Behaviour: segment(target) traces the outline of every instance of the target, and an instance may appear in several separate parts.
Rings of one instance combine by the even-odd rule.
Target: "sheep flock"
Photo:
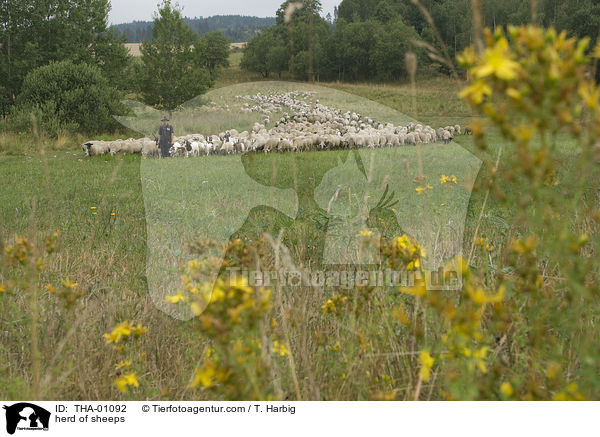
[[[321,150],[415,146],[419,144],[448,143],[457,135],[471,133],[468,128],[461,129],[459,125],[441,127],[436,129],[411,122],[404,126],[397,126],[391,123],[381,123],[355,112],[341,110],[322,105],[312,92],[290,91],[292,92],[275,92],[234,97],[240,104],[240,113],[257,113],[263,123],[255,122],[251,129],[240,132],[233,128],[217,134],[190,134],[176,137],[170,152],[171,157],[185,157],[244,153],[299,152]],[[148,138],[107,141],[89,141],[81,145],[86,156],[123,153],[140,154],[146,157],[159,157],[159,151],[156,138]]]

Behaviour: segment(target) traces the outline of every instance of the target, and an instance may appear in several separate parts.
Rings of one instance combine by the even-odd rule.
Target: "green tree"
[[[19,93],[25,76],[32,70],[53,61],[71,60],[75,63],[83,62],[96,65],[110,78],[112,83],[127,66],[129,59],[122,40],[114,38],[107,28],[107,18],[110,7],[109,0],[2,0],[0,4],[0,82],[4,91],[0,98],[0,113],[6,113]]]
[[[47,64],[32,71],[24,79],[21,93],[16,98],[16,108],[21,111],[29,111],[38,108],[44,108],[48,119],[56,118],[63,125],[68,125],[87,133],[103,132],[116,128],[117,124],[112,115],[122,114],[125,108],[120,104],[120,94],[117,89],[110,85],[98,66],[83,64],[74,64],[71,60]]]
[[[240,64],[241,68],[250,71],[260,73],[264,78],[268,78],[272,70],[273,64],[269,62],[269,54],[273,48],[281,44],[277,34],[277,29],[273,27],[264,30],[249,40],[244,50]]]
[[[268,51],[266,57],[266,62],[268,67],[270,71],[277,73],[280,79],[282,72],[288,70],[288,53],[286,49],[283,44],[279,40],[279,43],[271,47]]]
[[[199,63],[208,70],[212,78],[214,79],[216,74],[221,67],[225,68],[229,66],[230,42],[219,30],[216,30],[203,35],[196,46],[196,53],[199,58]]]
[[[374,46],[376,41],[375,36],[380,30],[381,24],[375,21],[357,22],[345,23],[342,21],[336,26],[336,45],[338,49],[338,62],[341,80],[345,80],[349,79],[353,80],[366,79],[371,76],[371,58]]]
[[[375,43],[371,52],[371,65],[378,79],[385,80],[397,80],[406,77],[407,73],[405,63],[405,54],[409,51],[413,49],[411,41],[419,37],[413,28],[406,26],[400,18],[398,18],[387,25],[378,28],[375,39]]]
[[[141,86],[142,94],[147,104],[171,110],[177,106],[194,97],[207,91],[212,84],[210,73],[200,62],[200,58],[195,51],[194,47],[198,42],[198,38],[184,22],[180,10],[173,6],[170,0],[164,0],[154,18],[153,39],[142,43],[141,49],[144,75],[141,79]]]

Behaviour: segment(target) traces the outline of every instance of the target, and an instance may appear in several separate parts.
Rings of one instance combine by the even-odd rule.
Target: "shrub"
[[[30,72],[25,78],[21,92],[17,98],[16,107],[12,110],[16,125],[24,114],[33,111],[41,111],[40,121],[46,128],[53,129],[50,133],[55,134],[57,129],[63,128],[74,129],[89,133],[111,130],[118,126],[112,116],[124,112],[124,107],[119,103],[120,95],[115,88],[111,86],[98,67],[85,64],[75,64],[71,61],[64,61],[40,67]]]
[[[78,127],[76,123],[62,121],[57,113],[55,102],[51,101],[41,105],[36,104],[28,107],[24,105],[20,106],[14,108],[9,115],[0,125],[0,132],[31,133],[34,129],[34,119],[37,131],[44,132],[54,137],[61,134],[76,131]]]

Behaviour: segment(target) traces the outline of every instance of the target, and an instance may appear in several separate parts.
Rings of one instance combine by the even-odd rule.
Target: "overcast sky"
[[[214,15],[246,15],[263,17],[274,16],[276,11],[284,0],[230,0],[212,1],[202,0],[198,1],[190,0],[178,0],[179,4],[183,7],[183,15],[189,17],[206,17]],[[148,21],[152,19],[153,12],[157,10],[157,5],[160,0],[111,0],[112,5],[112,9],[109,17],[110,23],[115,24],[134,21]],[[333,13],[334,6],[339,4],[342,0],[322,0],[323,10],[323,16],[328,12]]]

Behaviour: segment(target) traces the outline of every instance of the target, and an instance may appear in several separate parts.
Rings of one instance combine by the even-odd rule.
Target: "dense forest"
[[[436,73],[450,74],[456,67],[456,55],[472,43],[471,0],[343,0],[335,10],[334,17],[322,17],[321,3],[317,0],[301,0],[302,7],[293,10],[286,19],[286,11],[291,12],[290,4],[297,5],[297,0],[288,0],[277,10],[277,23],[249,41],[242,64],[243,68],[261,73],[265,77],[287,71],[293,79],[338,80],[400,80],[406,77],[405,54],[410,51],[416,53],[420,71],[426,69]],[[595,0],[540,0],[531,2],[519,0],[481,0],[482,25],[493,29],[511,24],[518,25],[532,23],[567,31],[569,36],[588,37],[595,43],[600,26],[600,3]]]
[[[261,29],[271,26],[275,24],[275,18],[271,17],[266,18],[235,15],[217,15],[217,16],[194,18],[184,18],[185,24],[191,28],[194,32],[200,36],[215,30],[219,30],[232,42],[245,42],[253,36]],[[153,22],[149,21],[133,21],[135,22],[114,25],[113,28],[118,35],[125,35],[127,43],[137,43],[152,40],[152,32]]]

